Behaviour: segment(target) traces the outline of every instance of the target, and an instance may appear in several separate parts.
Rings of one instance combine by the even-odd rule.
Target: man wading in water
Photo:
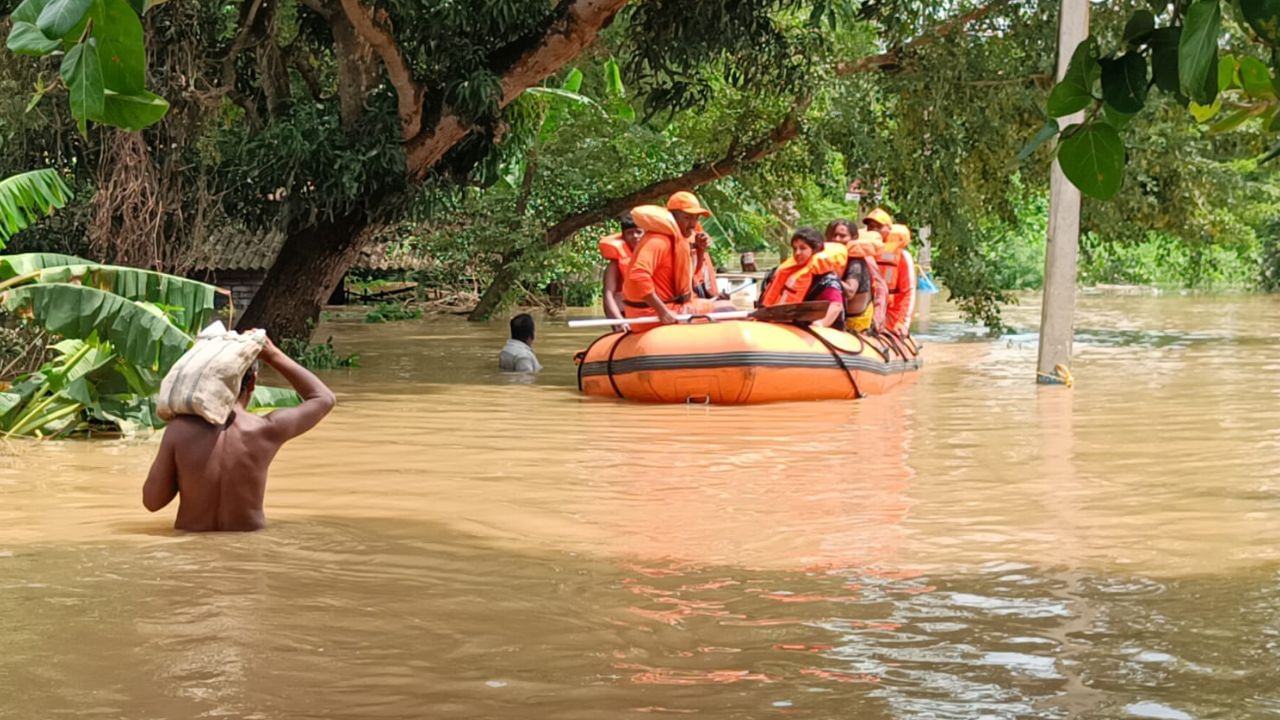
[[[263,505],[268,467],[283,444],[316,426],[336,405],[335,395],[319,378],[288,357],[268,339],[258,359],[275,369],[304,399],[299,406],[277,410],[262,418],[245,410],[256,383],[256,368],[250,368],[243,379],[235,408],[225,424],[217,427],[196,416],[182,415],[171,420],[164,433],[161,446],[143,487],[143,504],[152,513],[168,505],[177,494],[181,497],[174,529],[189,531],[252,531],[266,527]]]

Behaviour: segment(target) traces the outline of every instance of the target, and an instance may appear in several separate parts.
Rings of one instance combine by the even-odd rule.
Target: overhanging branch
[[[837,64],[837,75],[844,76],[898,65],[904,52],[925,46],[987,16],[996,10],[1008,4],[1009,0],[992,0],[994,1],[966,13],[953,17],[922,35],[900,44],[885,52],[864,57],[856,61]]]
[[[357,0],[341,0],[343,10],[351,24],[362,39],[371,46],[378,55],[387,71],[388,77],[397,94],[399,118],[401,122],[402,136],[407,142],[420,134],[422,127],[424,89],[415,79],[404,53],[390,32],[384,25],[386,18],[385,11],[376,11],[363,5]]]
[[[628,0],[562,0],[557,9],[556,16],[542,35],[534,39],[527,50],[519,55],[501,75],[502,94],[498,108],[504,108],[529,88],[541,82],[556,72],[594,42],[599,34]],[[422,128],[408,143],[406,150],[407,169],[413,179],[421,179],[470,131],[471,127],[446,106],[432,128]],[[343,0],[344,6],[357,0]]]

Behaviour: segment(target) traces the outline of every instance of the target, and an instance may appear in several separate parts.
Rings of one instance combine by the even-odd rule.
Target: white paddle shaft
[[[606,327],[651,324],[659,323],[660,319],[656,315],[636,318],[622,318],[612,319],[608,318],[577,320],[572,320],[567,323],[570,328]],[[702,315],[682,314],[674,316],[681,322],[686,322],[691,319],[701,317],[716,320],[731,320],[746,319],[752,316],[752,311],[734,311],[730,312],[715,312]]]

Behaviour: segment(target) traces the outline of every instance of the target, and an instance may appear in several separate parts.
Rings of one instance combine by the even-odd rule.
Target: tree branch
[[[1009,0],[994,0],[989,3],[964,14],[952,18],[923,34],[903,43],[885,52],[864,57],[856,61],[838,64],[836,69],[837,75],[841,77],[866,71],[899,65],[903,52],[926,46],[940,38],[945,37],[953,32],[987,16],[994,11],[1008,4]]]
[[[552,75],[595,41],[599,33],[625,4],[628,0],[561,0],[556,15],[543,34],[501,74],[502,94],[498,108],[504,108],[528,89]],[[467,135],[471,128],[446,106],[432,128],[424,128],[409,141],[406,151],[408,172],[415,180],[424,177],[446,153]],[[357,0],[343,0],[344,6]]]
[[[390,80],[397,93],[398,107],[403,139],[408,142],[420,134],[422,127],[424,89],[415,79],[404,53],[384,24],[386,20],[385,12],[377,12],[363,5],[357,0],[341,0],[342,7],[348,19],[360,37],[371,46],[381,59]]]

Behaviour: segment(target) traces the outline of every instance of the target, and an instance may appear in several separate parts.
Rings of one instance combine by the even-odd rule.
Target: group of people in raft
[[[826,316],[812,325],[907,338],[914,313],[916,282],[914,262],[907,248],[912,237],[908,226],[896,223],[888,212],[880,207],[863,217],[860,225],[846,219],[831,220],[824,233],[810,227],[797,228],[791,239],[792,254],[766,276],[759,301],[762,307],[824,300],[830,303]],[[622,232],[601,238],[598,248],[608,263],[604,276],[604,307],[609,318],[658,317],[663,324],[676,323],[678,314],[701,314],[734,309],[727,296],[717,290],[715,269],[709,253],[710,240],[698,220],[711,214],[692,192],[683,191],[672,194],[664,207],[642,204],[621,217]]]

